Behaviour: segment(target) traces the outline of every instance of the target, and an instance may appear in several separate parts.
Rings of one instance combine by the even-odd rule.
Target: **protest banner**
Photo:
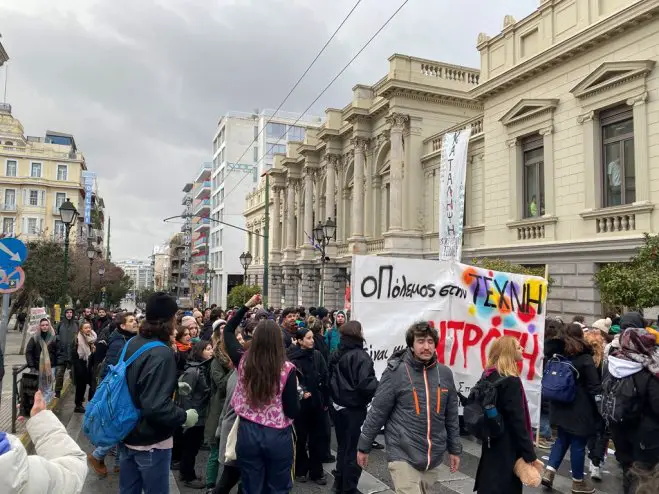
[[[30,309],[29,319],[28,324],[28,334],[32,335],[39,331],[39,323],[42,318],[47,318],[48,316],[44,307],[36,307]]]
[[[443,137],[440,170],[439,211],[439,260],[445,260],[460,261],[461,255],[463,229],[466,173],[467,165],[468,146],[471,134],[471,127],[459,131],[447,133]]]
[[[540,392],[543,356],[544,322],[546,309],[547,283],[544,278],[492,271],[453,262],[369,256],[353,256],[352,275],[352,319],[359,321],[363,327],[367,350],[373,359],[377,376],[381,376],[389,359],[394,352],[405,348],[405,332],[412,323],[419,321],[429,321],[438,329],[439,341],[437,348],[438,360],[452,369],[457,390],[466,396],[486,368],[488,349],[499,336],[510,335],[518,339],[523,349],[523,362],[520,376],[526,391],[533,424],[539,422]]]

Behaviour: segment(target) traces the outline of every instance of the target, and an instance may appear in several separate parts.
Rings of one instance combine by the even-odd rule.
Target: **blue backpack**
[[[576,394],[576,382],[579,377],[579,373],[567,358],[561,355],[555,354],[546,364],[542,380],[541,388],[542,398],[551,401],[566,403],[570,403],[574,401]]]
[[[107,447],[115,445],[123,440],[136,427],[141,415],[140,410],[136,408],[130,394],[126,379],[127,368],[141,355],[152,348],[165,345],[159,341],[147,343],[138,349],[128,360],[124,361],[126,350],[131,339],[124,346],[117,364],[109,367],[107,374],[100,384],[92,400],[86,407],[83,425],[83,431],[93,445]]]

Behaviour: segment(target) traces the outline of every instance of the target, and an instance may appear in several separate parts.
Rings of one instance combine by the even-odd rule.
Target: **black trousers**
[[[224,464],[222,474],[219,481],[216,485],[213,491],[213,494],[229,494],[233,488],[240,480],[240,469],[236,466]],[[242,488],[240,485],[238,489],[238,494],[242,494]]]
[[[92,372],[91,363],[80,360],[75,360],[73,363],[73,370],[75,385],[75,406],[82,406],[87,388],[89,385],[88,401],[91,401],[95,393],[96,386],[95,385],[95,380],[92,379]]]
[[[322,462],[325,458],[325,427],[324,416],[326,412],[309,404],[303,402],[301,411],[294,423],[296,436],[295,476],[302,476],[308,475],[313,480],[319,479],[324,475]]]
[[[196,426],[183,430],[181,437],[181,442],[180,449],[181,453],[180,464],[180,477],[182,481],[191,481],[196,479],[195,464],[196,457],[203,442],[204,436],[204,425]]]
[[[588,458],[592,461],[594,466],[599,467],[604,459],[610,437],[610,432],[602,420],[602,424],[598,428],[597,433],[589,438],[587,445],[589,451]]]
[[[362,426],[366,417],[367,412],[366,408],[345,408],[338,411],[334,414],[336,436],[338,445],[337,452],[337,461],[336,465],[337,473],[335,479],[335,492],[343,494],[353,494],[357,493],[357,486],[362,471],[361,467],[357,464],[357,448]]]

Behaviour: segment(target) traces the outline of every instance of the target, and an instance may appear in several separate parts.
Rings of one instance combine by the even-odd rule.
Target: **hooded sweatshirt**
[[[46,410],[38,413],[27,422],[27,430],[35,446],[36,455],[28,455],[22,443],[15,435],[0,433],[0,455],[0,493],[5,494],[76,494],[82,491],[88,468],[86,455],[67,433],[64,426],[51,411]]]
[[[643,365],[640,363],[612,356],[609,356],[608,361],[608,372],[614,377],[619,379],[627,377],[637,373],[643,369]]]

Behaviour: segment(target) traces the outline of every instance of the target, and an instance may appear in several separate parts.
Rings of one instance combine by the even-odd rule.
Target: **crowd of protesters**
[[[142,414],[137,427],[118,445],[96,448],[86,456],[90,468],[101,477],[108,476],[107,459],[114,456],[113,472],[120,475],[120,493],[168,493],[169,471],[177,471],[184,486],[217,494],[230,492],[236,486],[244,493],[286,493],[297,483],[329,484],[323,464],[336,461],[331,489],[335,493],[357,493],[359,480],[373,449],[382,447],[375,438],[384,431],[389,472],[397,493],[426,493],[438,479],[445,454],[451,472],[460,469],[461,436],[465,431],[459,413],[460,400],[450,368],[437,361],[438,332],[423,320],[406,329],[403,348],[392,355],[378,383],[359,321],[350,321],[348,312],[314,308],[265,309],[257,294],[243,306],[226,312],[217,309],[182,311],[166,293],[157,293],[148,301],[144,316],[122,311],[86,310],[78,317],[68,306],[56,328],[45,317],[27,344],[26,362],[40,377],[40,388],[60,397],[67,368],[75,389],[75,412],[85,413],[85,397],[91,402],[97,385],[119,360],[125,346],[126,359],[151,340],[162,341],[166,346],[145,351],[128,369],[126,379],[133,401]],[[519,371],[523,351],[517,339],[506,335],[489,346],[487,368],[479,381],[496,390],[494,405],[504,432],[483,442],[474,490],[482,494],[514,494],[523,492],[526,468],[541,472],[540,483],[550,488],[569,449],[573,494],[596,492],[592,482],[602,480],[602,468],[612,447],[623,472],[623,494],[654,492],[659,462],[659,333],[635,311],[585,324],[584,318],[577,317],[570,323],[548,317],[545,329],[545,367],[557,360],[568,364],[574,375],[574,397],[566,402],[543,397],[539,430],[534,431]],[[535,448],[550,450],[546,466],[538,459]],[[210,451],[205,466],[196,462],[200,450],[205,447]],[[330,449],[333,422],[336,439],[336,458]]]

